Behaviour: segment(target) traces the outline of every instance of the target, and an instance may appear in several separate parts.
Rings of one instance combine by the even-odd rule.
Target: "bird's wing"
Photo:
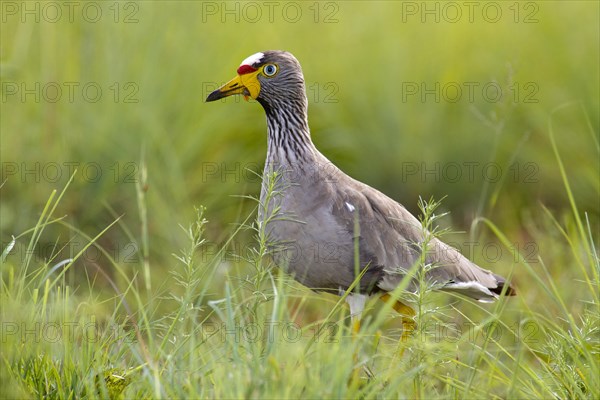
[[[332,213],[337,223],[345,227],[349,235],[358,236],[361,261],[361,265],[369,264],[384,269],[377,286],[386,291],[391,291],[398,286],[408,271],[419,262],[425,236],[420,221],[401,205],[379,191],[345,175],[346,182],[336,185]],[[427,279],[441,290],[451,290],[482,301],[492,301],[501,292],[504,281],[501,277],[479,267],[450,246],[434,237],[429,244],[425,260],[433,266],[427,273]],[[416,288],[409,285],[409,290]]]

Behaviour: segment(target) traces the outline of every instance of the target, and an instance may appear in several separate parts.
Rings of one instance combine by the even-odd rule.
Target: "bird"
[[[267,152],[259,204],[258,220],[263,226],[268,242],[272,244],[274,262],[302,284],[316,291],[324,291],[344,296],[349,306],[353,332],[360,331],[360,320],[367,300],[374,295],[387,302],[402,316],[403,338],[415,327],[413,308],[399,300],[395,290],[402,284],[404,290],[415,292],[419,289],[414,267],[421,261],[421,267],[430,266],[424,273],[425,278],[435,289],[454,292],[482,302],[491,302],[502,296],[515,296],[516,291],[505,278],[477,265],[437,237],[430,237],[419,220],[402,205],[381,192],[347,175],[323,155],[314,145],[308,123],[308,103],[301,63],[288,51],[270,50],[253,54],[242,61],[235,77],[208,95],[205,102],[212,102],[233,95],[239,95],[256,100],[265,111],[267,123]]]

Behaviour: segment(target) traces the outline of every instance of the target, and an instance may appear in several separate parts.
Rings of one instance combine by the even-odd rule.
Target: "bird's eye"
[[[272,64],[267,64],[264,68],[263,70],[265,75],[270,77],[275,75],[277,71],[277,69],[276,65]]]

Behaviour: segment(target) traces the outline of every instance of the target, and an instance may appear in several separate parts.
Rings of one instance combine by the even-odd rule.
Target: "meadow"
[[[600,4],[586,1],[464,2],[213,2],[209,1],[137,2],[0,2],[0,35],[0,256],[0,398],[600,398],[600,139]],[[416,309],[417,330],[404,342],[399,317],[385,302],[369,301],[360,333],[353,337],[344,298],[307,290],[273,265],[255,213],[266,149],[265,113],[255,101],[232,97],[212,104],[203,101],[211,91],[234,76],[240,61],[266,48],[290,50],[302,64],[306,80],[312,138],[318,148],[346,173],[380,190],[401,203],[476,263],[511,279],[519,295],[486,305],[434,290],[424,282],[418,295],[396,292]],[[437,205],[436,216],[425,211],[422,198]]]

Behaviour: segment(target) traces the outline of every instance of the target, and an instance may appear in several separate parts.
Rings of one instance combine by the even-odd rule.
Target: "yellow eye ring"
[[[265,76],[270,77],[274,76],[278,71],[278,69],[276,65],[274,64],[268,64],[263,67],[263,72]]]

